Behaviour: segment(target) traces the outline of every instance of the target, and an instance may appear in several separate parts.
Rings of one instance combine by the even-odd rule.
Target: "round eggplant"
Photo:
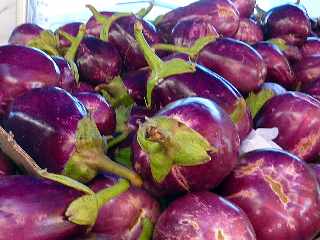
[[[41,32],[42,32],[45,30],[39,26],[35,24],[29,23],[25,23],[16,27],[11,34],[8,41],[11,44],[17,45],[21,45],[25,46],[33,39],[40,36]]]

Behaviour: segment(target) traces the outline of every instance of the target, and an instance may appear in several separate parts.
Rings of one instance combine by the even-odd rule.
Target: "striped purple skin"
[[[141,175],[144,181],[144,186],[148,191],[157,196],[174,195],[185,192],[192,191],[199,191],[211,189],[218,185],[231,171],[237,164],[240,139],[235,127],[226,113],[215,103],[207,99],[195,97],[190,97],[175,101],[162,109],[156,116],[165,116],[178,120],[199,133],[213,146],[219,150],[215,153],[209,153],[211,160],[207,163],[194,166],[185,167],[181,166],[174,166],[162,183],[156,183],[152,176],[149,157],[141,148],[138,143],[136,138],[134,138],[132,147],[133,151],[133,157],[134,167],[138,174]]]
[[[0,89],[6,89],[0,92],[0,115],[5,113],[8,106],[14,98],[26,92],[31,89],[47,86],[59,86],[60,72],[58,67],[50,57],[42,51],[22,46],[5,45],[0,47]]]
[[[69,204],[78,197],[81,196],[81,193],[57,183],[27,176],[5,176],[0,178],[0,240],[18,239],[29,240],[67,240],[74,236],[78,235],[84,232],[85,228],[67,221],[65,213]]]
[[[281,38],[286,41],[287,44],[300,46],[307,38],[311,32],[311,25],[306,10],[302,7],[296,4],[285,4],[273,8],[268,11],[264,20],[264,27],[267,38]]]
[[[13,164],[7,156],[1,151],[0,152],[0,176],[9,175],[13,175],[15,172],[15,168]]]
[[[105,136],[113,134],[115,130],[116,126],[116,115],[110,104],[106,101],[104,97],[97,93],[89,92],[79,92],[77,93],[72,95],[74,96],[84,105],[90,114],[90,115],[96,124],[101,134]]]
[[[260,24],[252,19],[245,18],[241,18],[240,20],[239,27],[236,33],[233,37],[234,38],[241,41],[245,42],[249,44],[254,44],[260,41],[263,41],[264,38],[263,33],[262,26],[261,28]]]
[[[313,239],[320,230],[320,199],[319,185],[314,174],[307,164],[295,156],[280,150],[265,149],[261,150],[253,151],[242,156],[240,163],[225,181],[221,188],[221,193],[229,200],[241,208],[247,215],[253,226],[258,240],[268,240],[272,239],[283,240],[306,240]]]
[[[44,29],[39,26],[35,24],[29,23],[25,23],[16,27],[11,34],[8,41],[11,44],[17,45],[21,45],[26,46],[28,42],[34,38],[39,36]]]
[[[256,3],[256,0],[231,0],[235,6],[239,13],[240,17],[244,18],[248,18],[253,14]]]
[[[170,38],[172,30],[176,25],[180,21],[191,19],[205,19],[212,23],[219,34],[223,36],[233,36],[237,30],[239,25],[239,13],[236,9],[232,2],[228,0],[201,0],[190,4],[184,7],[177,8],[165,14],[161,21],[156,25],[164,39],[168,40]]]
[[[236,87],[241,92],[247,93],[256,89],[266,80],[267,68],[261,55],[256,50],[246,43],[230,38],[222,38],[209,44],[201,50],[197,58],[197,63],[198,63],[217,73],[223,77]]]
[[[144,190],[140,188],[130,187],[127,191],[123,193],[104,204],[104,205],[100,211],[95,225],[94,226],[92,231],[98,238],[112,240],[137,240],[141,234],[142,226],[140,222],[142,218],[147,217],[154,223],[156,222],[160,214],[160,207],[157,201],[153,198]],[[91,189],[96,192],[105,188],[111,187],[113,185],[117,182],[117,178],[112,176],[105,175],[98,177],[89,184]]]
[[[74,37],[76,37],[79,31],[80,25],[84,23],[80,22],[70,22],[72,23],[68,23],[60,27],[56,30],[56,32],[61,31],[65,32]],[[71,43],[64,37],[60,35],[59,36],[59,47],[63,48],[67,48],[71,46]]]
[[[49,172],[61,173],[75,148],[76,140],[76,132],[79,121],[88,115],[84,106],[74,97],[64,90],[56,87],[41,88],[34,89],[15,99],[12,104],[7,118],[4,123],[5,127],[7,131],[12,131],[18,144],[43,168],[47,168]]]
[[[260,42],[252,46],[259,52],[262,57],[264,61],[267,66],[267,80],[270,81],[275,82],[285,87],[291,88],[296,85],[296,80],[294,76],[294,73],[292,69],[288,60],[287,59],[278,47],[271,43],[265,42]]]
[[[195,193],[190,193],[182,197],[175,200],[161,215],[155,227],[153,238],[153,240],[175,240],[198,239],[204,239],[217,240],[226,239],[249,240],[255,240],[256,238],[253,228],[248,218],[241,209],[227,200],[213,193],[207,192],[199,192]]]
[[[304,58],[305,57],[315,55],[320,55],[320,38],[316,37],[308,37],[307,39],[301,47],[301,52]]]
[[[258,128],[270,128],[277,127],[279,131],[279,135],[274,141],[285,150],[293,154],[306,161],[312,161],[319,155],[320,149],[320,102],[309,95],[299,92],[288,92],[278,96],[276,96],[269,100],[259,112],[255,119],[255,126]]]
[[[314,55],[306,57],[303,57],[300,61],[293,65],[293,69],[295,73],[295,77],[297,82],[300,83],[304,88],[304,85],[308,84],[314,81],[320,77],[320,54],[316,55]]]

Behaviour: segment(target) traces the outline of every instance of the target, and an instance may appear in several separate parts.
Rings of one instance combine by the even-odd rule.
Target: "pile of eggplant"
[[[30,23],[19,25],[13,31],[6,45],[0,47],[0,240],[255,240],[315,240],[320,230],[320,21],[310,18],[305,7],[300,3],[289,3],[275,7],[266,12],[259,8],[254,0],[199,0],[189,5],[175,9],[151,22],[144,18],[152,10],[154,3],[136,12],[101,11],[90,5],[84,6],[93,14],[87,22],[71,22],[52,31]],[[257,138],[253,149],[244,153],[241,149],[253,132],[259,129],[277,129],[277,134],[271,142],[279,148],[259,146]]]

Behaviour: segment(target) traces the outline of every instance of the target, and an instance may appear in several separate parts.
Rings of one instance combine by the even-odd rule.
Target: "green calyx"
[[[65,213],[65,215],[69,221],[78,225],[81,225],[93,227],[96,221],[99,212],[103,205],[113,198],[118,196],[122,193],[128,190],[130,186],[129,182],[125,180],[120,179],[118,183],[108,188],[104,189],[93,195],[85,195],[78,198],[71,203]]]
[[[122,165],[128,167],[126,168],[132,169],[133,167],[132,160],[131,162],[132,155],[132,151],[131,147],[125,147],[127,148],[122,148],[118,149],[115,151],[115,155],[114,160]]]
[[[188,127],[184,124],[174,119],[167,117],[159,116],[147,120],[146,122],[141,125],[137,133],[137,140],[142,150],[148,154],[150,161],[152,175],[156,182],[161,183],[170,172],[173,166],[193,166],[203,164],[211,160],[210,153],[218,151],[202,136],[191,128]]]
[[[247,98],[246,101],[247,105],[249,108],[251,112],[253,118],[255,117],[260,110],[268,100],[275,96],[274,92],[268,89],[262,89],[257,93],[251,92]]]
[[[156,85],[163,79],[174,75],[186,73],[191,73],[196,71],[195,64],[185,61],[181,59],[174,59],[167,61],[163,61],[157,56],[152,48],[148,44],[143,34],[143,27],[141,23],[137,21],[134,26],[134,31],[136,40],[148,64],[151,69],[151,73],[147,83],[147,89],[146,104],[149,109],[151,106],[152,92]]]
[[[235,104],[233,112],[229,115],[231,119],[234,124],[238,124],[243,118],[245,115],[247,107],[246,101],[242,98],[235,103]]]
[[[104,154],[105,146],[104,140],[100,134],[98,129],[94,122],[89,118],[84,118],[79,121],[76,134],[76,143],[75,150],[71,156],[66,164],[64,169],[63,174],[77,180],[81,182],[87,182],[91,180],[96,176],[98,172],[107,172],[112,173],[121,177],[128,179],[134,185],[139,187],[142,186],[142,181],[139,175],[125,167],[115,162],[110,159]]]
[[[147,217],[143,218],[141,220],[142,227],[142,231],[138,239],[139,240],[151,240],[152,238],[154,226],[150,219]]]
[[[54,33],[48,30],[44,31],[42,31],[39,36],[34,38],[27,43],[27,46],[39,49],[45,52],[51,56],[60,56],[58,49],[59,41],[57,37],[57,36],[54,35]]]
[[[173,52],[183,53],[189,56],[192,60],[196,60],[197,57],[202,49],[210,43],[216,41],[217,37],[215,36],[210,35],[198,39],[195,42],[190,48],[186,47],[169,44],[156,44],[152,46],[154,49],[159,50],[163,50]]]
[[[266,42],[269,42],[275,45],[282,51],[284,51],[288,49],[288,45],[287,45],[285,40],[278,38],[272,38],[274,39],[270,39]]]

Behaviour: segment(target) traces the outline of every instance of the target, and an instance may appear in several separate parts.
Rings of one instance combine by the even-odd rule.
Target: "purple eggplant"
[[[267,102],[258,114],[255,120],[255,125],[259,128],[270,128],[277,127],[279,131],[278,137],[274,140],[279,146],[306,161],[311,161],[318,156],[320,147],[320,134],[317,132],[320,127],[320,102],[316,99],[306,94],[299,92],[287,92],[287,93],[274,97]]]
[[[301,91],[308,94],[317,99],[320,101],[320,76],[319,78],[310,83],[305,85],[302,89]]]
[[[42,32],[45,30],[39,26],[35,24],[29,23],[25,23],[16,27],[11,34],[8,41],[10,44],[21,45],[26,46],[30,40],[40,36],[41,32]]]
[[[4,45],[0,47],[0,88],[5,90],[0,92],[0,113],[1,115],[5,114],[8,104],[16,97],[31,89],[46,86],[59,86],[60,74],[58,67],[52,59],[48,55],[41,51],[23,46]]]
[[[128,70],[134,70],[138,69],[147,65],[147,64],[135,40],[134,35],[134,25],[136,21],[140,22],[143,26],[143,31],[149,44],[156,44],[162,42],[162,40],[156,30],[154,26],[149,22],[135,15],[126,16],[120,17],[112,23],[110,27],[109,38],[110,42],[115,45],[119,52],[122,58],[124,67]],[[109,12],[104,12],[100,13],[91,6],[88,6],[92,12],[93,12],[94,16],[90,18],[86,25],[87,29],[87,34],[99,37],[103,24],[107,19],[117,15],[113,13]],[[122,14],[118,13],[120,16]]]
[[[239,13],[240,17],[244,18],[248,18],[253,14],[256,3],[256,0],[231,0],[235,6]]]
[[[197,19],[204,19],[207,21],[211,22],[219,34],[219,35],[232,37],[235,34],[238,28],[239,24],[239,13],[236,9],[232,2],[228,0],[200,0],[186,6],[174,9],[166,14],[158,20],[157,26],[161,33],[165,39],[170,39],[171,33],[173,29],[177,23],[184,20]]]
[[[259,42],[253,46],[259,53],[262,57],[264,61],[267,66],[267,80],[278,83],[283,86],[290,88],[294,87],[296,85],[295,80],[294,73],[292,69],[288,60],[277,46],[269,42]]]
[[[96,92],[94,88],[92,88],[94,87],[88,84],[83,82],[79,82],[78,84],[74,85],[70,91],[73,95],[74,94],[81,92],[91,92],[95,93]]]
[[[61,31],[65,32],[74,37],[76,37],[79,31],[81,24],[84,24],[80,22],[70,22],[72,23],[68,23],[60,27],[56,30],[56,34],[59,34],[60,30]],[[59,36],[59,47],[63,49],[69,48],[71,46],[71,42],[69,40],[62,36]]]
[[[240,20],[239,27],[236,33],[233,37],[234,38],[241,41],[245,42],[251,45],[263,40],[264,39],[263,32],[262,28],[259,23],[253,20],[254,19],[241,18]]]
[[[153,238],[153,240],[175,240],[198,239],[220,240],[224,239],[255,240],[256,236],[251,223],[245,213],[238,207],[229,201],[210,192],[198,192],[196,193],[190,193],[174,201],[161,215],[155,227]]]
[[[55,63],[56,63],[60,71],[60,78],[58,86],[68,91],[70,91],[76,87],[76,80],[71,68],[70,64],[64,58],[55,56],[53,57],[52,58]]]
[[[219,36],[214,26],[211,22],[206,19],[186,19],[188,20],[179,21],[175,26],[172,31],[172,38],[171,42],[174,44],[179,46],[190,47],[200,38],[208,36],[212,36],[218,38]]]
[[[266,14],[264,21],[264,27],[267,38],[279,38],[283,39],[290,45],[301,45],[307,38],[311,32],[311,26],[308,15],[305,9],[299,5],[295,4],[285,4],[273,8],[269,10]]]
[[[72,95],[74,96],[84,105],[89,112],[92,118],[96,124],[99,131],[101,135],[111,135],[114,133],[116,126],[116,116],[114,111],[108,102],[100,94],[91,92],[79,92],[75,94]]]
[[[228,115],[217,104],[207,99],[195,97],[191,97],[178,100],[168,105],[159,112],[153,117],[149,119],[141,125],[133,142],[133,149],[134,169],[144,178],[144,187],[157,196],[174,195],[182,192],[208,190],[218,185],[230,172],[236,164],[238,156],[239,146],[240,139],[232,122]]]
[[[113,200],[104,204],[100,211],[96,222],[91,233],[95,233],[98,238],[113,240],[137,240],[144,233],[151,230],[152,235],[152,225],[154,225],[160,214],[160,207],[157,201],[150,196],[145,190],[133,187],[130,187],[127,191],[112,199]],[[117,178],[105,175],[95,179],[90,185],[90,187],[95,193],[103,189],[113,186],[117,182]],[[144,219],[150,222],[150,226],[143,224]]]
[[[13,164],[7,156],[0,150],[0,177],[6,175],[13,175],[15,172],[15,168]]]
[[[258,150],[250,152],[242,156],[239,164],[232,173],[225,181],[220,190],[226,198],[241,208],[247,215],[253,226],[258,240],[282,239],[299,240],[306,239],[313,239],[320,230],[320,214],[318,210],[320,206],[320,200],[319,185],[315,176],[307,164],[295,156],[284,151],[268,149],[270,150]]]
[[[285,45],[287,46],[283,49],[281,49],[283,53],[286,57],[290,63],[292,65],[300,61],[302,58],[303,57],[301,51],[299,47],[292,45]]]
[[[305,57],[306,57],[314,55],[320,55],[320,38],[316,37],[309,37],[303,44],[301,47],[301,52],[304,58]]]
[[[51,87],[34,89],[16,98],[12,104],[7,118],[4,123],[6,129],[14,134],[16,140],[26,152],[30,154],[41,167],[46,168],[50,171],[56,173],[61,173],[82,182],[87,182],[94,178],[99,171],[109,171],[119,175],[130,179],[134,185],[141,185],[141,181],[139,176],[133,172],[117,164],[104,155],[105,143],[98,130],[95,124],[90,118],[84,106],[77,99],[61,88]]]
[[[295,73],[296,82],[303,86],[304,85],[308,84],[314,81],[320,77],[320,55],[311,55],[313,56],[304,57],[292,67]]]

